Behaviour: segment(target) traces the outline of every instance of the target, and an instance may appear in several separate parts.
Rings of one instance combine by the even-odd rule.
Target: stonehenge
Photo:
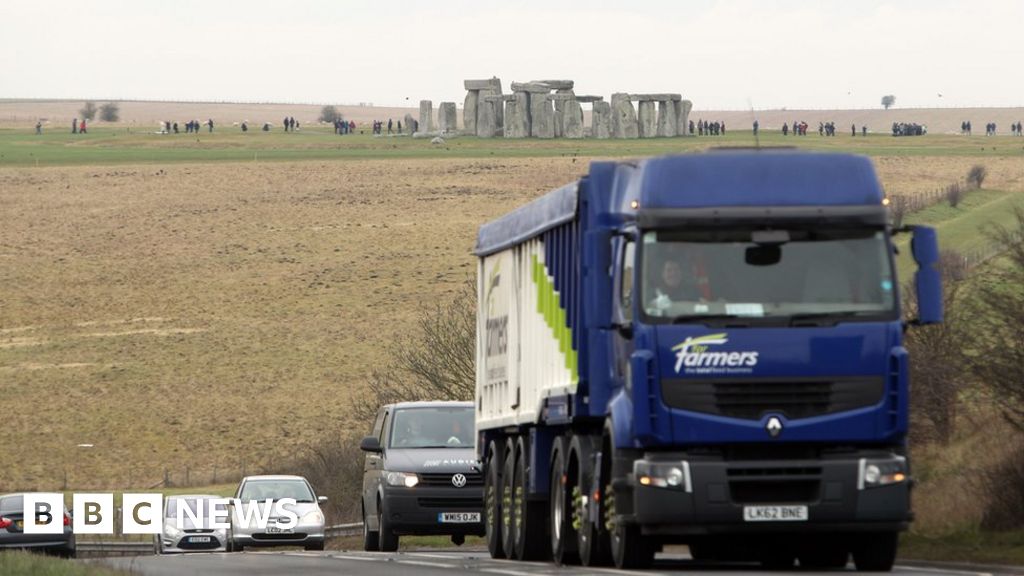
[[[644,94],[614,93],[608,102],[601,96],[575,94],[575,81],[562,79],[513,82],[509,85],[511,93],[503,93],[501,79],[493,78],[464,80],[466,95],[463,105],[462,132],[458,131],[456,103],[441,102],[435,124],[431,100],[420,101],[419,122],[414,131],[421,133],[468,134],[483,138],[503,137],[516,138],[622,139],[688,136],[688,124],[692,103],[676,93],[648,93]],[[590,122],[587,126],[583,105],[591,105]],[[408,132],[413,133],[412,116],[405,117]]]

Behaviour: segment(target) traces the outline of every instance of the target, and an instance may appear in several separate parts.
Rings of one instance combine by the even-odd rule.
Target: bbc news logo
[[[178,531],[200,526],[215,529],[227,529],[233,524],[264,530],[271,525],[285,530],[294,528],[298,523],[298,514],[292,509],[298,502],[293,498],[270,499],[259,501],[242,501],[236,498],[188,499],[189,503],[179,500],[172,518],[164,518],[164,495],[157,493],[124,493],[122,499],[121,534],[162,534],[165,523],[173,522]],[[73,497],[71,520],[72,530],[75,534],[115,534],[114,525],[116,511],[113,493],[75,493]],[[62,534],[66,525],[64,514],[64,495],[59,493],[28,493],[23,496],[23,531],[27,534]]]

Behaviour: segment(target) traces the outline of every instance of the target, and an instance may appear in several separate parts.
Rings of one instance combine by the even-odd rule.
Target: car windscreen
[[[165,510],[165,517],[170,518],[177,517],[178,507],[187,507],[191,512],[194,517],[198,517],[198,500],[208,500],[210,499],[181,498],[172,498],[168,500]],[[208,503],[203,503],[202,515],[209,515]],[[216,506],[217,510],[222,512],[226,511],[226,507],[223,503]],[[186,514],[183,509],[183,518]]]
[[[0,515],[17,513],[19,514],[23,512],[23,497],[20,495],[14,495],[0,498]]]
[[[661,323],[708,317],[759,318],[788,320],[811,316],[874,319],[892,316],[896,313],[895,284],[887,237],[880,229],[807,227],[775,230],[741,229],[669,230],[647,231],[643,236],[639,277],[642,313],[649,322]]]
[[[252,501],[276,500],[284,498],[291,498],[299,502],[313,502],[315,498],[306,482],[301,480],[250,480],[245,482],[239,498],[244,501]]]
[[[427,407],[398,409],[394,413],[389,447],[396,448],[465,448],[474,446],[474,409],[470,406],[459,406],[455,407]]]

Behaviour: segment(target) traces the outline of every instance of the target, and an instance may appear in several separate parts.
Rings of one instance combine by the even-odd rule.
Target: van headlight
[[[692,493],[692,485],[688,461],[664,462],[655,462],[643,460],[634,461],[633,473],[636,481],[640,486],[681,490],[687,493]]]
[[[859,460],[858,490],[883,486],[905,482],[907,475],[906,459],[900,455],[884,459],[875,459],[863,458]]]
[[[386,476],[386,481],[389,486],[402,486],[411,488],[417,485],[419,482],[418,476],[414,473],[394,472],[388,472]]]

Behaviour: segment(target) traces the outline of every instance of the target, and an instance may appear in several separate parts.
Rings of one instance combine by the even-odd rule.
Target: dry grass
[[[411,328],[418,306],[449,297],[476,268],[471,252],[478,225],[580,175],[587,161],[568,158],[500,159],[487,160],[414,160],[41,168],[0,168],[0,392],[6,417],[0,435],[0,489],[60,489],[66,472],[69,488],[114,488],[150,485],[162,479],[164,469],[220,470],[221,477],[282,459],[321,435],[356,425],[347,417],[352,396],[361,390],[371,369],[389,361],[384,355],[390,341]],[[971,158],[878,159],[879,170],[889,190],[917,190],[925,177],[941,184],[967,173]],[[988,158],[989,186],[1020,190],[1024,181],[1024,159]]]

